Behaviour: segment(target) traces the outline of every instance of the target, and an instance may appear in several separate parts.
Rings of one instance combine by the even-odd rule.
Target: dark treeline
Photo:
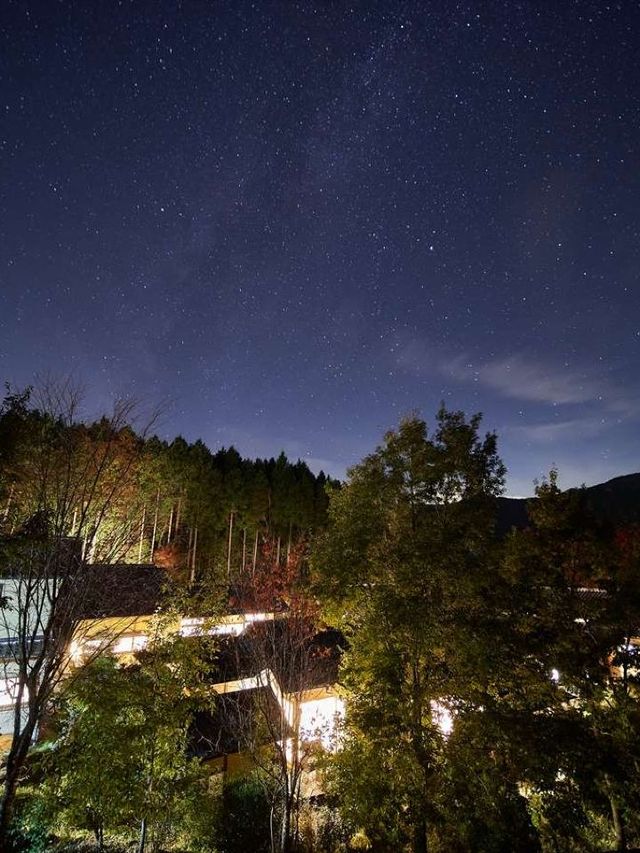
[[[303,461],[290,462],[283,451],[277,458],[245,460],[233,446],[212,452],[201,439],[189,444],[182,436],[166,442],[143,428],[136,430],[128,424],[131,414],[128,408],[117,416],[86,424],[77,419],[75,403],[66,392],[63,404],[35,399],[30,392],[7,393],[0,417],[0,524],[5,532],[16,531],[40,499],[31,492],[34,478],[30,469],[36,448],[50,442],[52,466],[58,454],[73,458],[74,476],[87,479],[99,476],[102,489],[109,489],[126,467],[128,483],[101,518],[86,510],[82,484],[70,484],[69,499],[77,504],[67,507],[68,534],[80,537],[89,561],[153,562],[195,577],[214,571],[234,576],[242,569],[254,565],[261,541],[267,538],[275,540],[283,560],[296,541],[321,527],[326,519],[327,487],[336,484],[322,472],[316,476]],[[112,469],[112,476],[104,477],[103,465]]]
[[[146,441],[144,465],[148,479],[144,486],[145,540],[140,559],[149,559],[153,542],[157,560],[170,567],[177,562],[194,570],[208,570],[225,563],[232,575],[255,562],[260,540],[268,536],[279,542],[283,557],[299,537],[318,529],[326,520],[328,478],[322,472],[315,476],[302,460],[292,464],[282,452],[277,459],[243,459],[234,447],[222,448],[213,454],[201,440],[188,444],[181,436],[168,443],[154,437]]]

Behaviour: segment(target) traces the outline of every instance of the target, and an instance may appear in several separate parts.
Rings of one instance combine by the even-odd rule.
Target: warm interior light
[[[302,701],[300,707],[300,720],[299,727],[300,737],[305,740],[319,741],[327,749],[336,744],[336,734],[345,713],[345,703],[338,695],[329,695],[324,697]]]

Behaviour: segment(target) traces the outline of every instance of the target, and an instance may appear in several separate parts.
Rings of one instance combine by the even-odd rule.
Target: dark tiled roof
[[[87,566],[83,573],[86,584],[78,610],[79,618],[84,619],[115,617],[127,617],[151,615],[157,611],[169,580],[164,571],[152,565],[122,564],[96,564]]]
[[[341,655],[345,644],[344,636],[337,630],[327,629],[315,632],[302,628],[297,635],[295,626],[292,634],[286,617],[277,620],[252,624],[242,635],[223,638],[211,659],[211,668],[208,677],[211,683],[216,683],[254,676],[262,669],[270,668],[284,691],[289,692],[329,685],[336,682]]]

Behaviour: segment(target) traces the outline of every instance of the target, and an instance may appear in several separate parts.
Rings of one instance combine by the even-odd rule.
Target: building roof
[[[286,616],[280,619],[251,624],[242,634],[221,639],[211,659],[211,668],[208,676],[210,683],[218,683],[250,677],[267,668],[272,671],[282,689],[288,693],[332,684],[336,681],[342,651],[345,645],[344,637],[339,631],[332,629],[314,631],[312,627],[292,626]]]
[[[83,573],[86,583],[78,609],[79,619],[95,619],[100,618],[146,616],[156,612],[166,591],[170,579],[163,570],[148,564],[94,564],[86,567]]]

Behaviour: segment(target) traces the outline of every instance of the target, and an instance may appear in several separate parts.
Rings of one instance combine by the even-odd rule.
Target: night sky
[[[485,427],[498,430],[511,494],[531,494],[533,479],[558,464],[561,484],[592,483],[639,469],[640,373],[640,6],[634,2],[337,2],[176,2],[74,2],[3,0],[0,17],[0,379],[24,386],[38,373],[73,374],[86,383],[89,406],[98,409],[122,392],[168,406],[159,432],[204,440],[212,449],[231,444],[248,456],[287,454],[338,476],[377,444],[383,432],[415,409],[431,420],[439,404],[485,413]]]

